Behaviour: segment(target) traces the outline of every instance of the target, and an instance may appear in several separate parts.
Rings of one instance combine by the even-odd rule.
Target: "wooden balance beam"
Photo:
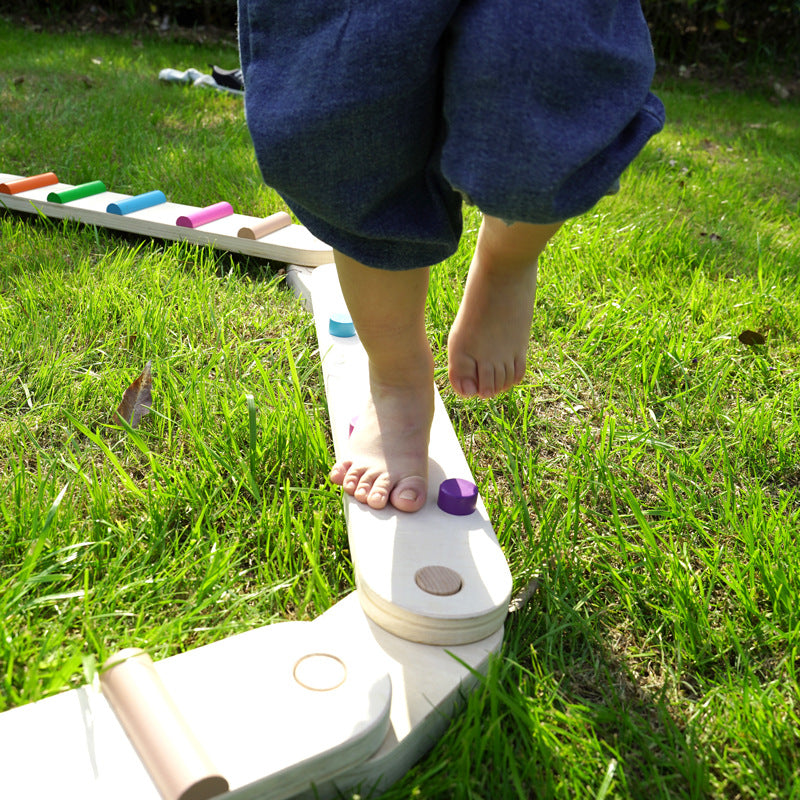
[[[513,584],[510,572],[456,436],[437,390],[429,451],[428,499],[425,506],[414,514],[400,513],[389,507],[376,511],[344,494],[349,542],[359,597],[368,616],[391,633],[408,640],[438,645],[460,644],[481,639],[503,626]],[[286,279],[314,314],[335,450],[340,454],[345,446],[351,422],[365,407],[368,394],[367,356],[356,335],[335,335],[348,316],[333,264],[311,269],[289,267]],[[470,496],[456,513],[450,513],[439,504],[442,485],[455,483],[458,494]]]
[[[342,792],[379,792],[401,777],[436,742],[476,681],[475,673],[485,673],[490,653],[500,650],[502,628],[481,642],[447,648],[411,643],[389,634],[365,617],[354,592],[312,622],[288,622],[269,625],[147,665],[134,658],[108,670],[99,682],[0,713],[0,750],[3,754],[0,793],[3,797],[72,800],[206,800],[213,797],[235,800],[281,800],[292,797],[332,799]],[[147,711],[132,716],[130,708]]]
[[[403,775],[435,742],[500,645],[513,581],[438,392],[430,445],[429,501],[415,514],[368,508],[345,495],[345,508],[357,590],[312,622],[286,622],[263,627],[154,663],[141,651],[112,655],[95,683],[0,714],[0,751],[5,757],[0,779],[1,796],[165,800],[331,798],[356,791],[364,795],[383,790]],[[290,265],[286,280],[314,314],[335,448],[343,448],[352,418],[362,410],[367,394],[366,356],[350,324],[332,263],[314,269]],[[32,193],[62,190],[63,184],[49,183],[43,187],[16,184],[0,201],[17,200],[38,214],[69,207],[72,217],[97,225],[110,215],[128,220],[130,232],[177,238],[176,225],[150,220],[145,228],[138,224],[147,208],[121,215],[99,208],[137,199],[103,192],[63,201],[40,199]],[[202,210],[177,205],[179,215],[199,220],[199,230],[215,224],[206,218],[229,209]],[[199,243],[225,247],[232,235],[207,231],[209,238]],[[263,237],[270,253],[302,249],[274,243]],[[312,242],[296,231],[294,244]],[[304,250],[321,259],[321,248]]]

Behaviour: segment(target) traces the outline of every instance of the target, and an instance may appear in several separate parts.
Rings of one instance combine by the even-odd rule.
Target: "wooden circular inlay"
[[[322,653],[314,653],[302,657],[295,665],[293,673],[296,681],[305,688],[314,691],[329,691],[337,688],[345,682],[347,672],[345,664],[337,657]]]
[[[418,587],[427,593],[439,596],[447,596],[455,594],[461,590],[463,582],[460,575],[450,568],[439,565],[429,565],[418,570],[415,575],[415,581]]]

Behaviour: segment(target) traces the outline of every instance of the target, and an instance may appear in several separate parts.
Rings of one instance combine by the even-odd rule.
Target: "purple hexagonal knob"
[[[462,516],[470,514],[476,509],[478,494],[477,485],[467,480],[459,478],[451,478],[444,481],[440,484],[437,502],[439,508],[449,514]]]

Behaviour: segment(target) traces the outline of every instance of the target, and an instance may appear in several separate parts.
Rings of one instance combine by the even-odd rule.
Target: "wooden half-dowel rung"
[[[278,212],[251,225],[240,228],[237,237],[254,240],[260,239],[278,230],[286,227],[291,224],[291,217],[285,212]]]
[[[329,317],[328,331],[333,336],[342,339],[351,338],[356,336],[355,326],[348,311],[337,311],[331,313]]]
[[[229,216],[233,215],[234,211],[230,203],[224,201],[199,209],[198,211],[178,217],[176,221],[176,226],[191,228],[193,229]]]
[[[56,184],[59,182],[54,172],[48,172],[37,175],[8,182],[0,183],[0,193],[13,195],[18,193]]]
[[[100,678],[103,693],[135,748],[164,800],[209,800],[229,790],[228,781],[217,771],[168,693],[147,653],[137,648],[129,648],[114,655],[105,662]]]
[[[97,180],[75,186],[66,190],[50,192],[47,197],[48,202],[63,204],[82,199],[107,191],[105,184],[101,181]]]
[[[106,212],[119,215],[125,215],[148,208],[166,203],[166,197],[162,191],[158,190],[154,190],[107,205]]]

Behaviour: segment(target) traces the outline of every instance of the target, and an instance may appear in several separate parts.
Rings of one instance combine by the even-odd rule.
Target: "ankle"
[[[482,269],[498,275],[536,269],[539,257],[550,239],[558,229],[559,225],[536,225],[525,223],[514,223],[510,225],[494,217],[485,216],[480,229],[475,254],[475,261],[481,264]]]
[[[425,348],[413,353],[406,352],[400,357],[395,359],[377,358],[370,356],[369,363],[369,379],[372,387],[396,390],[408,389],[415,391],[422,389],[433,389],[434,367],[433,358],[430,348],[427,344]]]
[[[476,254],[470,267],[468,278],[478,278],[484,286],[488,285],[494,287],[500,288],[506,285],[512,286],[517,290],[522,290],[526,283],[530,293],[535,293],[538,280],[538,257],[531,260],[526,257],[515,258],[501,257],[485,253]]]

